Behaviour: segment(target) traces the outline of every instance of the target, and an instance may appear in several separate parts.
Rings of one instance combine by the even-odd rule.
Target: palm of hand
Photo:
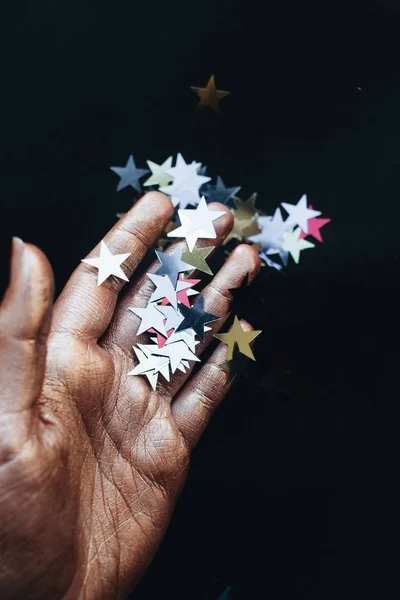
[[[86,264],[78,267],[56,305],[48,340],[46,369],[44,350],[51,317],[51,272],[46,260],[36,248],[24,246],[24,274],[12,273],[12,281],[1,309],[3,364],[0,374],[4,398],[0,430],[0,511],[8,516],[7,523],[0,526],[1,574],[5,574],[2,597],[79,598],[122,598],[138,580],[153,556],[167,527],[186,476],[191,449],[200,436],[213,410],[223,398],[225,375],[217,365],[223,361],[224,349],[219,347],[196,375],[186,383],[187,375],[178,375],[171,384],[159,385],[155,393],[143,378],[126,376],[132,367],[131,347],[137,322],[126,307],[147,302],[149,286],[143,277],[116,300],[121,283],[111,279],[98,289],[93,285],[96,275]],[[107,236],[117,252],[133,252],[129,272],[134,270],[149,245],[155,240],[170,217],[172,205],[164,196],[152,193],[141,201]],[[249,247],[239,247],[204,292],[209,311],[222,317],[214,325],[214,331],[220,328],[229,313],[229,287],[238,287],[249,271],[252,276],[258,269],[258,257]],[[219,244],[232,226],[232,216],[228,213],[220,221],[217,231]],[[148,231],[146,241],[138,230]]]

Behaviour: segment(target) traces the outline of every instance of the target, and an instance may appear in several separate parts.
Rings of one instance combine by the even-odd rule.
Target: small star
[[[219,175],[217,178],[217,183],[214,185],[209,185],[206,190],[205,194],[207,198],[207,202],[218,202],[227,205],[230,199],[234,196],[240,191],[241,187],[239,186],[230,188],[226,187],[221,177]]]
[[[183,253],[182,258],[185,262],[189,264],[196,269],[209,275],[213,275],[213,273],[205,260],[214,249],[214,247],[212,246],[200,248],[196,246],[192,251],[188,250]]]
[[[236,208],[235,215],[236,218],[243,220],[247,219],[248,220],[260,214],[258,210],[255,205],[257,200],[258,194],[254,192],[246,201],[242,201],[239,197],[235,196],[233,197],[233,201]]]
[[[294,261],[298,264],[299,262],[300,252],[303,250],[315,247],[315,245],[308,241],[300,238],[301,229],[298,227],[292,232],[287,231],[283,233],[283,249],[291,254]]]
[[[121,178],[117,188],[118,192],[126,187],[130,186],[137,191],[141,193],[141,189],[139,179],[150,172],[146,169],[138,169],[135,164],[133,156],[131,155],[128,160],[125,167],[111,167],[109,168]]]
[[[155,273],[158,275],[167,275],[170,279],[175,288],[179,273],[191,270],[191,265],[183,261],[182,258],[183,249],[182,248],[169,255],[160,251],[155,250],[158,260],[160,261],[161,265]]]
[[[182,225],[173,231],[168,233],[168,237],[185,237],[190,251],[192,251],[196,243],[199,238],[211,239],[215,239],[217,236],[213,225],[213,221],[224,215],[226,211],[217,211],[209,210],[203,196],[196,209],[182,209],[177,211],[180,218]]]
[[[184,316],[184,320],[179,325],[176,330],[176,332],[192,328],[204,343],[204,325],[206,324],[221,319],[218,316],[208,313],[204,309],[204,296],[201,296],[197,302],[189,309],[183,305],[181,305],[180,310]]]
[[[289,216],[286,222],[287,225],[291,224],[298,225],[307,235],[308,231],[308,221],[312,218],[320,216],[322,212],[313,210],[307,208],[307,195],[303,195],[302,197],[296,205],[285,203],[281,203],[285,210],[288,212]]]
[[[100,252],[100,256],[96,258],[84,259],[81,261],[98,269],[98,281],[97,285],[100,286],[111,274],[126,281],[129,281],[127,277],[120,266],[130,255],[132,253],[128,253],[116,255],[112,255],[104,241],[101,241]]]
[[[254,356],[249,344],[261,333],[261,330],[257,331],[244,331],[241,326],[239,319],[235,315],[234,323],[230,331],[222,334],[215,334],[214,337],[226,344],[228,347],[226,359],[228,361],[232,358],[235,346],[236,344],[240,352],[253,360],[255,360]]]
[[[141,323],[139,328],[137,334],[138,335],[153,328],[159,332],[166,337],[167,335],[165,328],[164,322],[165,316],[158,310],[156,305],[152,304],[149,304],[144,308],[129,307],[129,310],[135,314],[141,319]]]
[[[308,235],[302,231],[300,235],[300,239],[304,239],[307,236],[311,236],[318,240],[321,244],[323,241],[320,231],[320,229],[331,221],[331,219],[323,218],[311,218],[308,223]],[[312,205],[310,204],[308,209],[312,210]]]
[[[149,168],[152,174],[146,181],[143,185],[144,187],[153,186],[168,186],[174,178],[165,172],[168,168],[169,170],[172,166],[173,157],[171,156],[166,159],[166,160],[161,166],[149,160],[146,161]]]
[[[200,99],[198,106],[198,108],[210,108],[219,114],[220,111],[219,106],[219,101],[229,95],[230,95],[230,92],[217,90],[216,88],[214,75],[212,75],[209,80],[206,87],[207,88],[191,87],[191,90],[195,92]]]

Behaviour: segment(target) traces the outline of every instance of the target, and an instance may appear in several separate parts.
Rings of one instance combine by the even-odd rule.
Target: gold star
[[[234,220],[234,224],[232,229],[228,235],[227,235],[222,244],[224,247],[228,243],[233,239],[238,239],[236,240],[242,241],[244,237],[243,231],[248,227],[250,222],[248,220],[244,221],[240,220],[236,218],[236,213],[234,213],[235,217]]]
[[[261,231],[258,225],[258,222],[257,217],[251,220],[247,221],[246,220],[246,225],[243,229],[243,236],[247,242],[248,238],[259,233]]]
[[[209,80],[206,87],[207,88],[191,87],[192,91],[196,92],[196,93],[200,99],[198,106],[198,108],[210,108],[219,114],[220,111],[219,106],[219,101],[229,95],[230,95],[230,92],[217,90],[215,84],[215,79],[213,74]]]
[[[235,216],[239,219],[252,219],[255,215],[259,215],[260,211],[256,208],[255,203],[256,203],[258,194],[254,192],[246,201],[242,201],[239,197],[235,196],[233,197],[233,201],[235,205],[236,209],[236,214]]]
[[[240,352],[255,361],[255,359],[249,344],[253,340],[261,333],[261,330],[257,331],[244,331],[241,326],[238,318],[235,315],[234,323],[230,331],[222,334],[215,334],[214,337],[226,344],[227,344],[228,348],[226,359],[228,362],[232,357],[236,343]]]
[[[205,260],[214,249],[213,246],[204,247],[202,248],[195,246],[191,252],[188,250],[183,253],[182,257],[182,261],[187,263],[191,265],[196,269],[203,272],[208,274],[213,275],[212,271]]]

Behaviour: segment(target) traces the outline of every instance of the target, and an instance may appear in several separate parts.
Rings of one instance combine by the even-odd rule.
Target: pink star
[[[299,239],[303,239],[309,236],[312,236],[320,242],[323,242],[322,235],[321,237],[320,229],[325,225],[331,221],[331,219],[317,218],[312,218],[308,220],[308,231],[307,235],[303,230],[300,235]],[[312,210],[312,205],[310,204],[308,208]]]
[[[167,340],[172,334],[174,331],[173,327],[172,329],[168,330],[167,333],[168,338],[166,338],[157,331],[154,329],[150,329],[148,330],[149,332],[157,335],[157,339],[158,347],[161,348],[164,346]],[[164,323],[165,324],[166,323],[166,319],[165,318]]]
[[[183,281],[187,284],[190,284],[190,286],[182,290],[177,292],[177,300],[181,303],[188,308],[191,308],[190,302],[187,294],[188,290],[201,281],[196,279],[184,279],[182,273],[179,276],[179,281]],[[162,301],[162,305],[168,305],[169,303],[165,297]]]

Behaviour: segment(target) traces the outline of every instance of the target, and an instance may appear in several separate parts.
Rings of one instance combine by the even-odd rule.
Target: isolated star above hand
[[[212,75],[209,80],[207,84],[206,88],[194,87],[193,85],[190,90],[194,91],[200,99],[198,106],[198,108],[210,108],[219,114],[220,111],[219,106],[219,101],[224,98],[230,95],[230,92],[226,91],[217,90],[216,87],[214,75]]]
[[[134,159],[132,155],[130,155],[125,167],[110,167],[110,169],[120,177],[120,181],[117,188],[117,192],[129,186],[136,190],[137,192],[141,192],[141,188],[139,179],[150,172],[146,169],[140,169],[136,167]]]
[[[128,282],[128,279],[120,266],[130,255],[130,253],[112,255],[104,241],[101,241],[100,254],[98,258],[83,259],[82,262],[98,268],[98,278],[97,285],[100,286],[109,276],[113,275]]]

